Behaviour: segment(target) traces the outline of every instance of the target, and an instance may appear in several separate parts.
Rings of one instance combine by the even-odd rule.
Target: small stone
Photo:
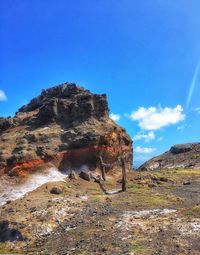
[[[77,180],[78,179],[78,175],[77,174],[73,169],[69,175],[69,179],[73,180]]]
[[[150,188],[151,188],[158,186],[154,183],[149,183],[148,186]]]
[[[62,189],[57,187],[53,187],[50,191],[51,194],[60,194],[64,191]]]
[[[168,182],[168,178],[164,177],[160,177],[160,181],[163,182]]]
[[[35,207],[31,207],[30,210],[31,214],[33,212],[36,212],[37,208]]]
[[[79,177],[87,181],[90,181],[91,179],[89,174],[85,172],[81,172],[79,175]]]
[[[190,185],[192,183],[189,181],[185,182],[184,181],[183,185]]]
[[[108,197],[106,199],[107,202],[112,202],[112,199]]]

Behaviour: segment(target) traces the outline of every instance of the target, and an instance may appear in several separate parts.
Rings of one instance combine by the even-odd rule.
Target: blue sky
[[[42,0],[1,0],[0,21],[0,116],[13,115],[18,108],[40,93],[41,89],[68,81],[77,83],[96,93],[107,93],[111,113],[121,116],[118,123],[126,128],[130,135],[134,138],[135,156],[135,163],[139,164],[146,159],[165,151],[173,144],[180,143],[199,141],[200,113],[200,68],[198,64],[200,60],[200,0],[143,0],[139,1],[135,0]]]

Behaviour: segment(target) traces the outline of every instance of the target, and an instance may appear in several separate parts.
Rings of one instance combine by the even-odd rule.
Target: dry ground
[[[127,192],[111,195],[104,195],[96,182],[80,180],[69,180],[57,183],[49,183],[28,194],[24,198],[8,203],[0,208],[0,221],[8,220],[11,228],[20,231],[24,239],[23,241],[5,242],[0,242],[0,254],[24,254],[63,255],[67,254],[84,255],[129,255],[200,255],[200,170],[163,170],[159,172],[146,172],[142,173],[134,172],[128,174]],[[120,177],[114,177],[107,178],[106,185],[108,189],[120,188]],[[56,195],[50,193],[50,189],[55,186],[62,188],[64,193]]]

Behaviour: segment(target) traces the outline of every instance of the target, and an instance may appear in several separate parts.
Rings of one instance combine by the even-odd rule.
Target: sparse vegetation
[[[147,254],[148,250],[146,246],[146,245],[141,242],[133,241],[131,244],[131,253],[134,255],[143,255],[148,254],[148,252]]]
[[[8,253],[9,248],[9,244],[2,242],[4,243],[0,243],[0,254],[4,254],[4,255]],[[9,252],[9,253],[17,255],[18,253],[19,255],[19,251],[18,250],[14,248],[14,250],[13,248],[11,252]]]
[[[200,216],[200,206],[198,205],[199,206],[195,206],[191,208],[183,209],[181,212],[183,215],[195,218],[199,218]]]
[[[6,245],[6,243],[0,243],[0,254],[3,254],[7,252]]]

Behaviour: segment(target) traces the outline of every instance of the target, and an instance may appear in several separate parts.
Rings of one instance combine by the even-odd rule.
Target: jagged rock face
[[[28,104],[19,109],[18,113],[26,113],[34,111],[39,109],[39,111],[36,119],[32,120],[32,124],[36,124],[38,126],[45,125],[49,123],[54,122],[62,124],[66,127],[72,127],[87,120],[91,118],[95,118],[99,120],[103,117],[108,117],[109,110],[105,94],[101,95],[93,94],[86,90],[73,84],[64,84],[64,85],[51,88],[47,90],[43,90],[40,96],[34,99]]]
[[[161,155],[150,160],[144,163],[144,164],[138,169],[143,171],[148,170],[173,169],[172,168],[176,169],[181,168],[190,169],[200,169],[200,143],[189,143],[187,144],[181,144],[172,146],[170,150]]]
[[[8,173],[23,174],[28,171],[50,166],[54,165],[61,170],[79,170],[84,168],[95,169],[98,165],[99,155],[101,155],[106,163],[113,163],[117,158],[123,154],[126,156],[127,162],[130,168],[132,165],[132,141],[124,129],[115,124],[109,117],[109,110],[105,93],[101,95],[94,94],[74,84],[65,83],[55,87],[42,91],[41,95],[31,100],[30,103],[20,108],[13,118],[0,118],[0,173]]]

